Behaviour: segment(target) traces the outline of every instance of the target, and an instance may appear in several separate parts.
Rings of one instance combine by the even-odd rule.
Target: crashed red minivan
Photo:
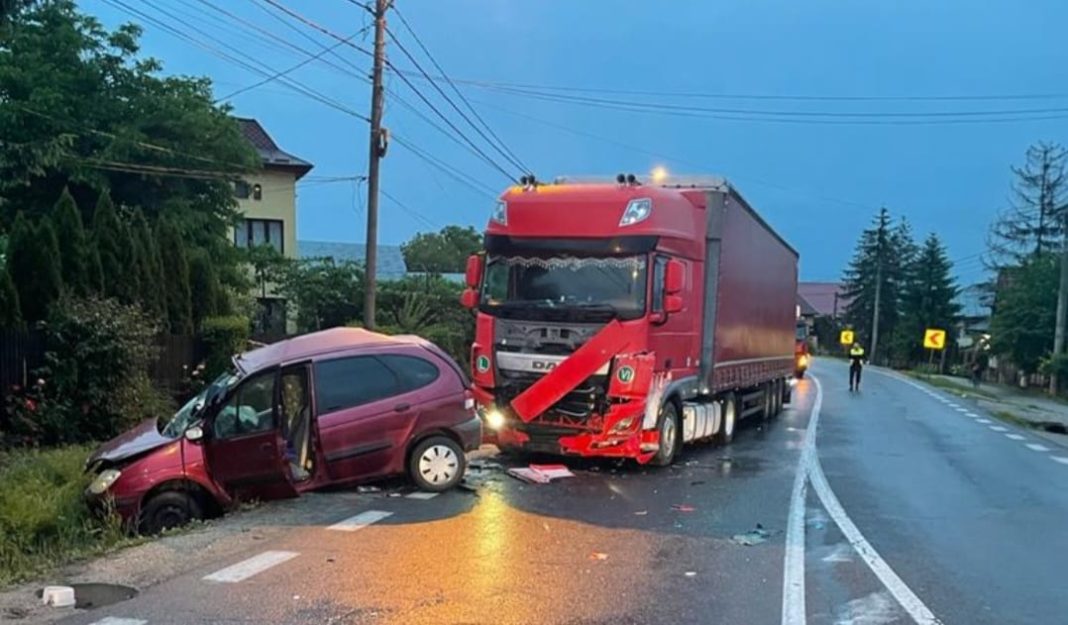
[[[416,336],[388,336],[354,328],[336,328],[281,341],[234,357],[234,370],[221,376],[185,405],[165,425],[152,419],[97,448],[86,464],[95,476],[86,493],[93,506],[111,505],[124,518],[146,532],[157,532],[227,508],[237,500],[282,498],[329,485],[341,485],[407,473],[418,488],[433,491],[449,489],[463,478],[466,451],[479,447],[481,427],[464,373],[442,349]]]

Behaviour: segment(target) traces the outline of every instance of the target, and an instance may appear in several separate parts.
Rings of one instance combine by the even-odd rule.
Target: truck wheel
[[[453,439],[443,436],[433,436],[422,441],[414,448],[409,461],[409,475],[416,486],[423,491],[440,492],[452,488],[463,478],[466,466],[466,460],[463,450]]]
[[[737,401],[735,395],[732,393],[726,396],[723,401],[722,414],[722,421],[718,430],[715,435],[716,442],[722,445],[729,444],[733,439],[737,418]]]
[[[763,388],[762,409],[760,415],[763,422],[770,421],[773,416],[774,416],[775,406],[774,394],[775,386],[774,382],[768,382]]]
[[[681,432],[677,408],[673,401],[667,401],[661,409],[658,427],[660,445],[658,450],[650,462],[656,466],[667,466],[672,463],[678,449]]]
[[[783,400],[784,404],[792,404],[792,394],[793,386],[788,382],[784,381],[783,396]]]
[[[140,531],[144,534],[155,535],[169,529],[185,525],[191,521],[203,518],[203,509],[198,500],[189,493],[177,490],[162,492],[154,496],[147,502],[142,511],[140,521]]]
[[[774,419],[781,412],[782,406],[782,380],[776,379],[770,384],[770,390],[772,401],[772,408],[771,415]]]

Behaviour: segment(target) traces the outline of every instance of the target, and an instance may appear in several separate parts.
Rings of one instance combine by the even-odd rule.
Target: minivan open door
[[[296,496],[284,455],[284,444],[280,426],[280,406],[277,368],[248,377],[238,385],[223,402],[208,422],[204,437],[205,454],[209,475],[232,497],[243,499],[274,499]]]

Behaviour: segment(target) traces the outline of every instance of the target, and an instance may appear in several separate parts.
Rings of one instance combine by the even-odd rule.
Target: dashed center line
[[[372,524],[389,517],[393,513],[377,510],[369,510],[346,519],[325,528],[331,530],[353,532],[364,528]]]
[[[267,551],[253,557],[204,577],[203,580],[227,583],[235,583],[240,582],[275,566],[297,557],[298,553],[287,551]]]
[[[411,499],[420,500],[428,500],[435,497],[440,493],[434,492],[417,491],[408,494],[404,497]]]
[[[983,424],[989,424],[992,422],[988,419],[984,419],[980,418],[982,419],[977,419],[977,422]]]
[[[1055,461],[1056,462],[1063,464],[1068,465],[1068,457],[1056,456],[1051,456],[1051,459]]]
[[[1038,444],[1031,443],[1026,445],[1029,449],[1038,452],[1047,452],[1051,450],[1048,447]]]
[[[1023,435],[1008,433],[1010,434],[1005,434],[1006,437],[1013,440],[1019,441],[1026,440],[1026,439]]]
[[[987,426],[992,430],[998,432],[1008,432],[1007,428],[1000,426],[990,425],[992,426]]]
[[[974,418],[978,418],[980,416],[975,413],[970,411],[966,411],[963,413],[966,416]]]

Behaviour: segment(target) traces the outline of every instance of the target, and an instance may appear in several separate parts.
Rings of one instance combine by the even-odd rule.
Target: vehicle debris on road
[[[608,559],[608,554],[601,552],[595,552],[590,554],[589,558],[590,560],[603,561]]]
[[[688,504],[673,504],[671,509],[678,512],[684,512],[686,513],[693,512],[697,509],[693,506]]]
[[[526,467],[518,467],[508,469],[507,473],[516,478],[529,483],[540,484],[547,484],[555,479],[573,477],[575,476],[565,465],[557,464],[545,465],[535,464],[531,464]]]
[[[767,541],[771,536],[771,532],[765,529],[758,523],[754,529],[748,532],[740,534],[736,534],[732,536],[731,540],[738,544],[745,546],[752,546],[760,544]]]

